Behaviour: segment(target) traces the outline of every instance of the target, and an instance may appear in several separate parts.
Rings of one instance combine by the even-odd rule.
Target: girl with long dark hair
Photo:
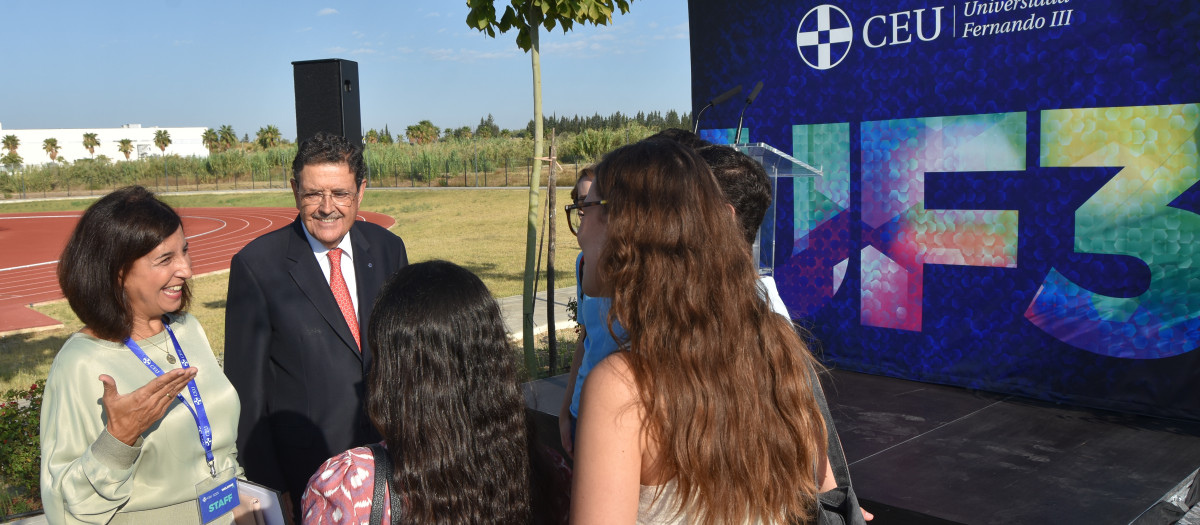
[[[383,437],[393,469],[388,485],[405,507],[399,510],[384,502],[386,523],[425,524],[524,524],[530,517],[529,467],[523,397],[519,387],[517,369],[499,307],[480,279],[466,269],[446,261],[430,261],[404,267],[380,291],[371,316],[367,337],[375,355],[368,381],[367,413]],[[331,458],[311,478],[302,501],[304,523],[367,523],[371,512],[374,476],[373,455],[367,447],[358,447]]]

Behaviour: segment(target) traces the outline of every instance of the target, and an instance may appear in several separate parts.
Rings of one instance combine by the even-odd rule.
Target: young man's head
[[[722,145],[710,145],[696,150],[708,165],[733,209],[741,227],[746,243],[753,243],[766,212],[771,203],[772,195],[770,180],[761,164],[734,148]]]
[[[590,166],[582,169],[579,173],[577,181],[570,194],[573,204],[580,204],[586,197],[594,181],[594,175],[593,168]]]
[[[697,150],[703,147],[710,146],[711,143],[703,139],[698,135],[688,130],[677,128],[666,128],[646,139],[663,139],[670,140]]]

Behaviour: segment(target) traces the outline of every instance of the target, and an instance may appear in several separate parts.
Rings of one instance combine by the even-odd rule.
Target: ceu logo
[[[854,32],[848,17],[842,10],[832,5],[825,4],[815,7],[806,13],[799,25],[796,38],[797,49],[801,57],[810,67],[820,70],[830,69],[842,61],[849,52],[854,36]]]

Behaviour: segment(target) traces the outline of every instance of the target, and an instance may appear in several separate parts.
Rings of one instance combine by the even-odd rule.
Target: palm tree
[[[168,130],[159,130],[155,131],[154,143],[165,156],[165,149],[172,143]]]
[[[268,125],[267,130],[273,147],[280,145],[283,141],[282,133],[277,126],[272,125]]]
[[[209,151],[210,153],[215,153],[215,150],[220,146],[220,140],[217,132],[213,128],[209,128],[202,134],[202,142]]]
[[[125,155],[126,160],[129,160],[132,152],[134,148],[133,143],[131,139],[126,138],[119,141],[118,151]]]
[[[417,144],[427,144],[435,142],[440,132],[439,128],[433,125],[431,121],[427,120],[421,120],[418,124],[407,127],[406,134],[410,143]]]
[[[45,152],[49,155],[52,162],[57,160],[60,147],[56,138],[48,138],[43,141],[43,148]]]
[[[9,150],[9,154],[16,155],[16,151],[19,145],[20,141],[18,137],[10,134],[3,137],[3,147]]]
[[[89,154],[94,156],[94,151],[100,144],[96,133],[83,133],[83,145],[89,152]]]
[[[10,153],[7,154],[0,158],[0,163],[9,168],[10,173],[23,164],[23,159],[14,151],[10,150]]]
[[[222,145],[224,150],[237,146],[238,140],[235,132],[231,125],[224,125],[219,128],[218,133],[219,140]]]
[[[273,125],[269,125],[259,129],[256,135],[256,140],[263,149],[268,149],[277,146],[282,138],[281,133],[277,127]]]
[[[160,129],[155,132],[154,139],[154,144],[158,147],[163,154],[164,178],[165,185],[169,188],[169,179],[167,173],[167,164],[165,156],[165,149],[172,143],[168,131]]]

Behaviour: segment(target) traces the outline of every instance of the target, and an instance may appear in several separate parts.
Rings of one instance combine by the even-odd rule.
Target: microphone
[[[748,107],[756,98],[763,86],[763,82],[759,80],[747,98],[739,116],[737,127],[735,134],[734,146],[740,142],[744,112]]]
[[[694,120],[694,126],[693,133],[698,133],[698,128],[701,115],[708,109],[733,97],[742,91],[742,85],[740,84],[735,87],[710,100],[707,105],[698,112]]]
[[[723,102],[731,98],[736,95],[742,91],[742,85],[740,84],[738,85],[715,98],[709,103],[710,106],[714,106]]]

